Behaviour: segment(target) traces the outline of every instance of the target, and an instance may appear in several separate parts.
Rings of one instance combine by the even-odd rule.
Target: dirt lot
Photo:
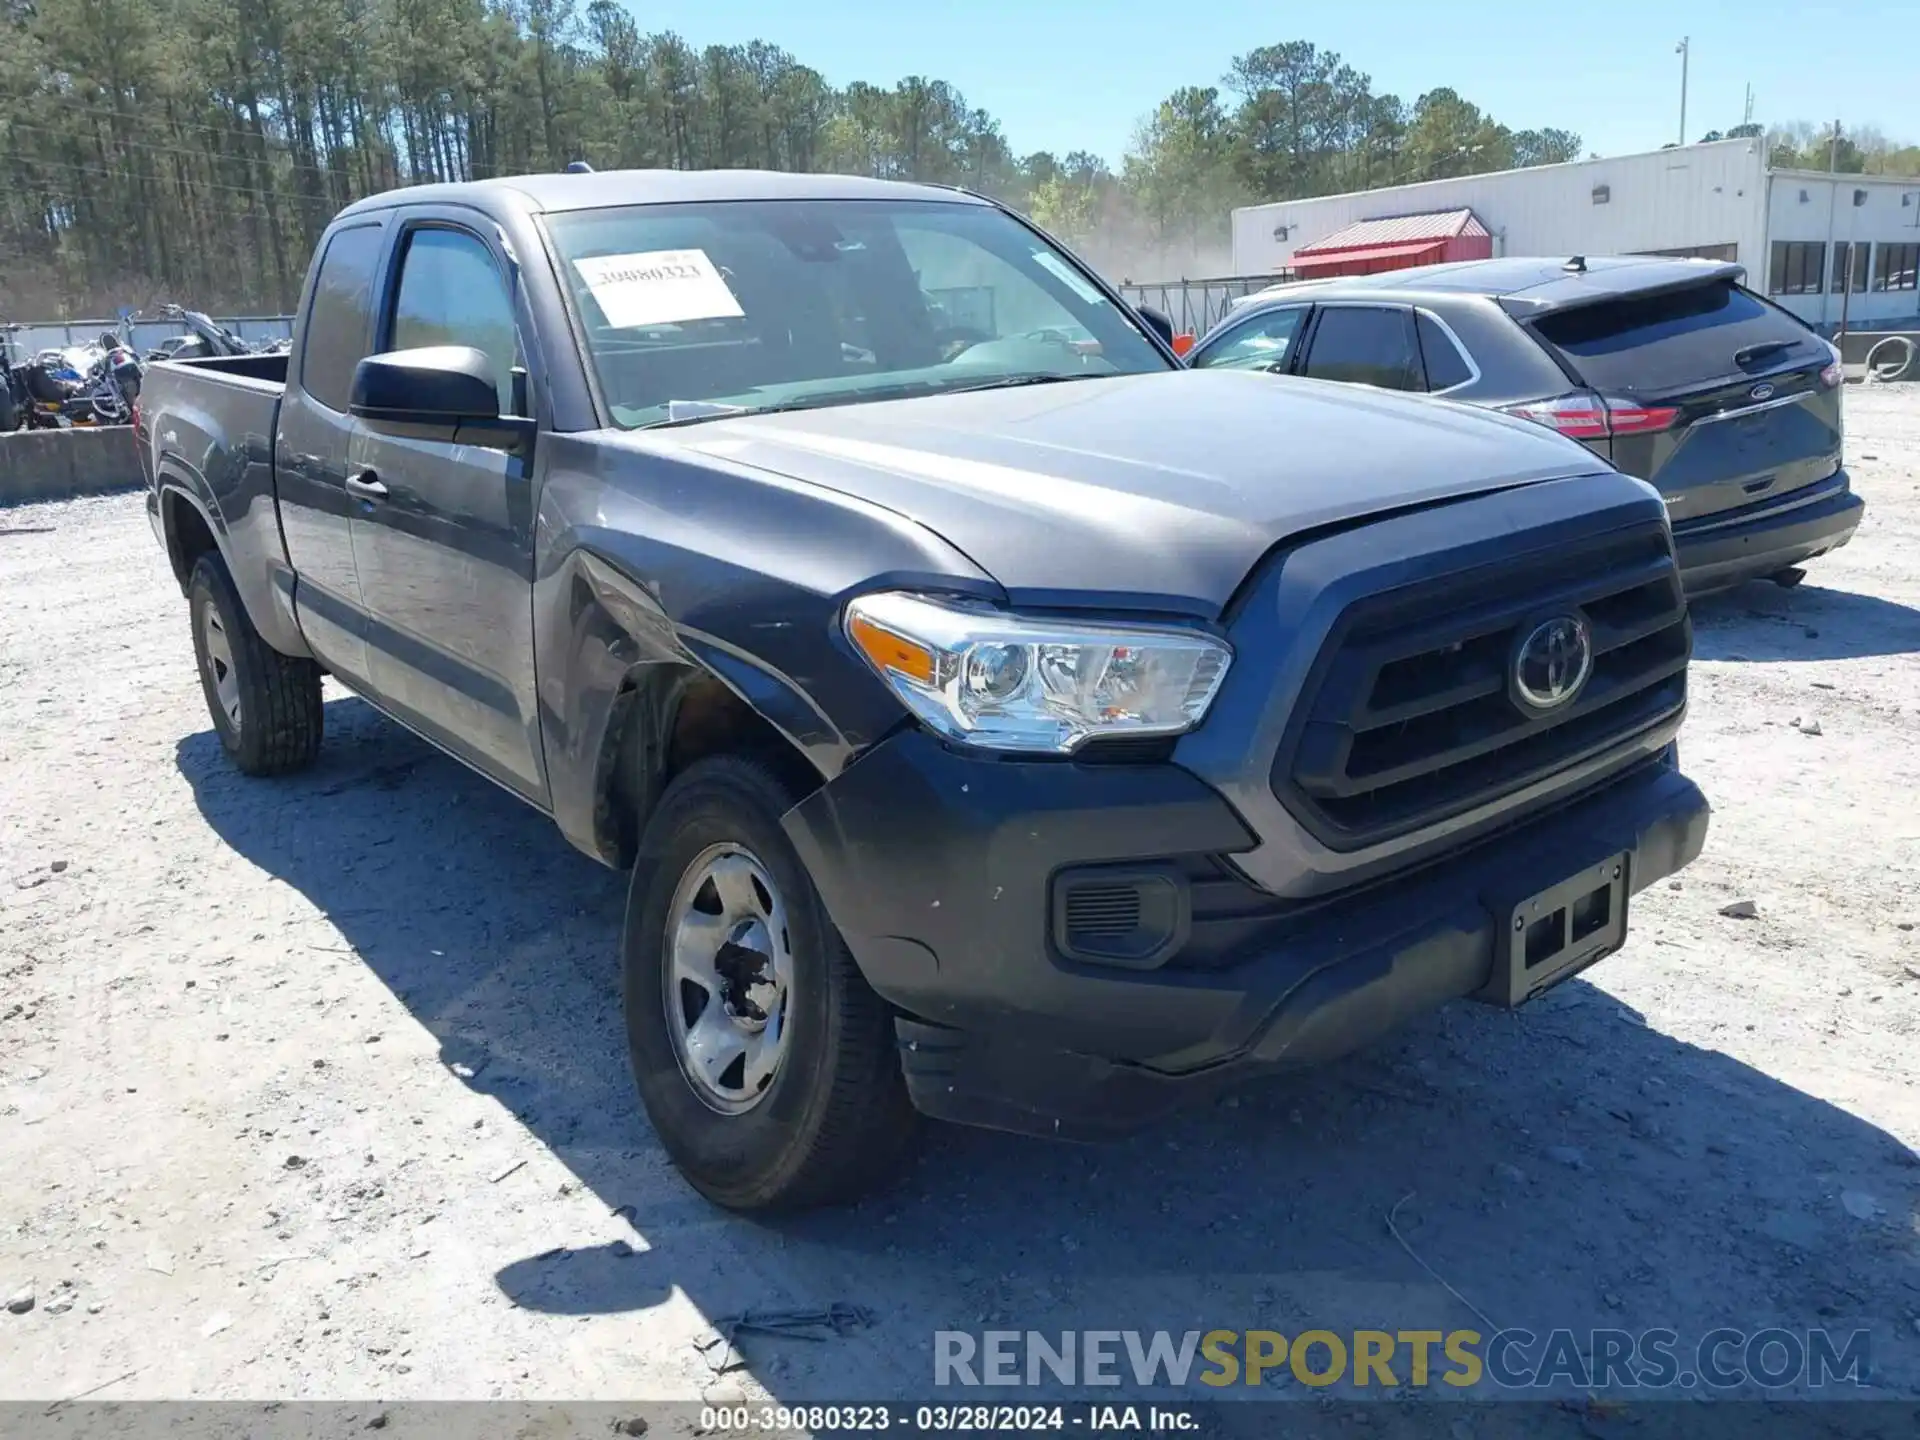
[[[936,1328],[1522,1326],[1869,1328],[1880,1393],[1920,1391],[1920,552],[1920,387],[1849,392],[1850,453],[1870,514],[1856,541],[1792,592],[1759,585],[1700,607],[1695,699],[1682,756],[1718,807],[1707,855],[1679,881],[1642,897],[1628,950],[1519,1014],[1461,1005],[1334,1070],[1253,1092],[1120,1146],[1088,1150],[936,1129],[904,1184],[857,1210],[771,1226],[724,1217],[677,1180],[633,1104],[617,1019],[614,960],[624,884],[571,851],[545,821],[342,694],[332,698],[323,763],[290,782],[244,781],[222,763],[194,678],[185,613],[135,496],[0,511],[0,1293],[32,1288],[32,1308],[0,1315],[0,1398],[133,1397],[925,1397]],[[750,1368],[716,1380],[695,1344],[715,1318],[750,1308],[834,1303],[871,1307],[874,1323],[829,1343],[745,1342]],[[1424,1272],[1386,1229],[1386,1213],[1407,1194],[1399,1230],[1482,1319]],[[1758,918],[1721,916],[1747,898]]]

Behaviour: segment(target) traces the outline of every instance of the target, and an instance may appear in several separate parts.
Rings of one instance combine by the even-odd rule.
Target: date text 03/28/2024
[[[701,1434],[804,1435],[895,1431],[908,1434],[967,1433],[1090,1432],[1183,1434],[1200,1431],[1202,1421],[1196,1410],[1176,1405],[1146,1404],[1053,1404],[1031,1405],[961,1403],[908,1405],[765,1405],[703,1406],[700,1412]]]

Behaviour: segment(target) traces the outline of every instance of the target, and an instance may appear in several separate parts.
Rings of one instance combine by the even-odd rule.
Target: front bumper
[[[1629,890],[1639,890],[1688,864],[1704,845],[1709,806],[1667,755],[1574,800],[1421,868],[1319,900],[1284,902],[1236,877],[1218,858],[1251,849],[1255,838],[1218,793],[1179,766],[1009,762],[967,756],[911,729],[885,741],[787,815],[785,824],[866,978],[896,1008],[906,1082],[918,1108],[940,1118],[1030,1133],[1090,1139],[1131,1129],[1178,1105],[1259,1074],[1325,1061],[1365,1044],[1414,1016],[1486,985],[1512,898],[1545,889],[1612,856],[1626,856]],[[1173,946],[1146,968],[1077,963],[1060,952],[1053,889],[1060,874],[1092,865],[1204,876],[1211,861],[1216,879],[1194,881]]]
[[[1777,573],[1848,543],[1863,517],[1864,502],[1851,491],[1848,473],[1843,470],[1801,492],[1674,526],[1674,542],[1688,596],[1702,595]]]

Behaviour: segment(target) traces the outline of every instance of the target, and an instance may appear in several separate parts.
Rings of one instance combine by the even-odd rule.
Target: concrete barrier
[[[0,505],[134,489],[144,483],[131,426],[109,428],[23,431],[0,435]]]

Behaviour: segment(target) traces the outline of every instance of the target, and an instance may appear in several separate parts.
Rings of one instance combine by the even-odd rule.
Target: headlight
[[[1233,658],[1226,644],[1198,632],[1099,626],[1026,618],[950,600],[893,592],[856,597],[846,608],[845,627],[849,640],[922,722],[949,739],[996,750],[1068,754],[1090,739],[1114,736],[1173,735],[1189,730],[1203,718]]]

